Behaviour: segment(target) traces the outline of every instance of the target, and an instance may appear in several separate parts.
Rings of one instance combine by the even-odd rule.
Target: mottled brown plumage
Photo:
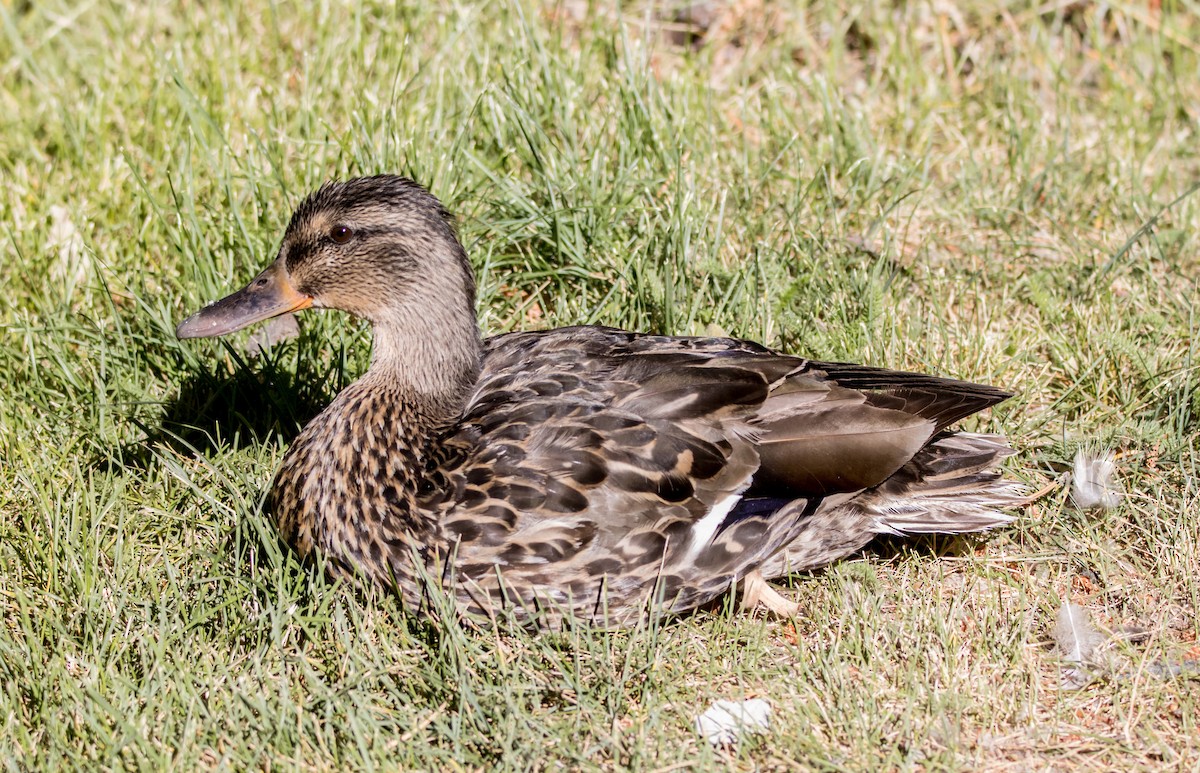
[[[949,432],[950,424],[1008,397],[995,388],[916,374],[804,360],[737,339],[652,336],[590,326],[503,335],[480,342],[474,315],[474,279],[446,212],[435,198],[404,177],[382,176],[326,185],[307,199],[291,219],[276,261],[243,290],[195,314],[179,326],[180,337],[220,335],[276,314],[309,306],[343,309],[371,321],[376,339],[371,368],[304,429],[289,450],[273,485],[271,508],[282,536],[301,556],[318,558],[334,574],[396,587],[407,603],[421,609],[435,586],[450,593],[463,613],[557,624],[564,614],[604,625],[625,625],[647,614],[680,612],[710,601],[736,586],[778,612],[794,611],[762,580],[825,564],[857,550],[878,534],[981,531],[1011,520],[1001,509],[1021,504],[1021,487],[1000,477],[995,464],[1011,452],[1000,437]]]

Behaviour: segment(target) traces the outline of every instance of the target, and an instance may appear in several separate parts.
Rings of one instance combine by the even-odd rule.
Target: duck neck
[[[403,308],[392,314],[382,314],[373,320],[374,345],[371,364],[367,375],[370,379],[384,381],[397,393],[413,403],[426,420],[436,424],[450,422],[460,416],[479,375],[481,344],[472,304],[460,303],[428,309],[426,314],[417,314]]]

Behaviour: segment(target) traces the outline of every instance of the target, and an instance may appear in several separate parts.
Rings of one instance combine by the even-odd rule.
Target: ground
[[[1200,8],[1194,2],[825,4],[540,2],[363,4],[0,2],[0,516],[0,732],[16,767],[528,769],[1195,769],[1200,766],[1200,679],[1160,675],[1200,660],[1200,527],[1195,339],[1200,209]],[[281,550],[261,509],[264,490],[297,427],[366,366],[370,342],[362,326],[334,313],[303,316],[300,336],[253,357],[246,333],[228,342],[176,342],[172,329],[185,314],[239,286],[269,260],[293,205],[322,179],[383,171],[414,175],[453,208],[480,280],[481,325],[489,333],[590,321],[673,334],[724,331],[805,355],[926,371],[1009,387],[1017,396],[967,427],[1007,433],[1017,449],[1009,474],[1050,491],[1007,529],[982,539],[882,544],[783,589],[802,609],[793,623],[738,612],[736,602],[627,633],[477,633],[407,618],[392,599],[331,585]],[[1083,606],[1108,639],[1105,668],[1083,689],[1063,689],[1063,657],[1050,642],[1056,614],[1066,600]],[[1079,512],[1059,484],[1078,449],[1114,449],[1125,498],[1109,511]],[[769,699],[771,732],[716,750],[694,734],[692,719],[716,699]]]

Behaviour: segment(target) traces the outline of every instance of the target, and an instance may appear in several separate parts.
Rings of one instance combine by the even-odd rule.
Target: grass
[[[1200,765],[1200,681],[1153,677],[1151,664],[1200,658],[1200,531],[1196,338],[1200,159],[1200,6],[1190,2],[918,5],[722,3],[707,31],[674,22],[670,3],[318,4],[218,3],[152,4],[0,0],[0,464],[0,727],[10,768],[738,769],[1194,769]],[[885,545],[792,583],[805,611],[793,625],[721,609],[629,633],[472,634],[403,617],[393,599],[330,586],[280,550],[261,510],[263,491],[296,428],[365,366],[370,342],[363,327],[335,314],[306,316],[301,337],[255,360],[235,342],[176,342],[172,327],[185,313],[239,285],[269,260],[292,206],[322,179],[387,170],[415,175],[460,214],[462,235],[481,277],[480,320],[487,333],[591,321],[679,334],[718,329],[807,355],[924,370],[1007,386],[1018,396],[969,427],[1006,432],[1020,450],[1011,473],[1039,486],[1057,478],[1080,446],[1117,448],[1127,498],[1105,515],[1079,514],[1059,488],[989,540]],[[1064,599],[1086,606],[1103,627],[1140,626],[1147,637],[1114,645],[1119,675],[1067,692],[1048,633]],[[692,718],[716,698],[771,700],[772,732],[731,749],[712,749],[691,730]]]

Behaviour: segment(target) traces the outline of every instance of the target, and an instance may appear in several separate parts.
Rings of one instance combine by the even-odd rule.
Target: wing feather
[[[704,601],[784,549],[812,518],[868,517],[843,505],[864,490],[875,490],[902,470],[952,422],[1008,397],[1005,392],[981,385],[862,366],[808,361],[736,339],[648,337],[608,328],[582,327],[501,336],[486,341],[481,378],[462,420],[443,444],[458,455],[439,462],[447,483],[438,501],[447,535],[457,543],[463,573],[482,593],[507,599],[503,576],[534,595],[521,604],[575,603],[584,598],[626,599],[655,586],[681,608]],[[988,449],[944,444],[920,457],[922,479],[960,483],[964,464],[987,466],[996,456]],[[846,546],[862,538],[860,524],[846,523]],[[824,554],[846,547],[834,541],[816,546]]]

